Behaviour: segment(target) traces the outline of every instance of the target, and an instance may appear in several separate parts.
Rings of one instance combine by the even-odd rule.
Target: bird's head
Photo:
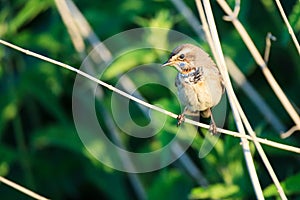
[[[178,72],[183,74],[187,74],[196,69],[196,67],[200,67],[197,65],[202,65],[206,64],[207,60],[211,62],[211,60],[206,52],[205,52],[200,48],[194,45],[190,44],[182,44],[174,49],[171,54],[168,60],[162,65],[163,67],[167,66],[171,66],[175,67],[178,71]]]

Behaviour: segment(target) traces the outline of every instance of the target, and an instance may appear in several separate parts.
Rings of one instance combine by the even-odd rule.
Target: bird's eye
[[[180,54],[179,58],[182,60],[186,57],[185,56],[184,54]]]

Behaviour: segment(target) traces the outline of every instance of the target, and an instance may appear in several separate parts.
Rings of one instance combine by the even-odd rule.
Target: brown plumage
[[[182,114],[178,115],[178,126],[183,122],[185,114],[190,115],[198,115],[200,111],[201,117],[207,118],[211,117],[211,123],[210,130],[214,135],[216,132],[216,126],[212,115],[211,108],[218,104],[222,96],[224,89],[223,80],[220,73],[213,60],[209,56],[209,55],[200,48],[194,45],[190,44],[182,44],[174,49],[171,54],[167,62],[162,66],[174,66],[178,71],[178,73],[175,80],[175,84],[178,90],[178,95],[181,102],[184,106],[184,110]]]

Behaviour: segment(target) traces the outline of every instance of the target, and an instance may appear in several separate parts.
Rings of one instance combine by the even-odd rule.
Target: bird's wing
[[[178,87],[181,83],[179,79],[179,75],[178,73],[175,79],[175,86]]]
[[[225,91],[225,83],[223,78],[221,74],[222,73],[218,73],[220,74],[220,81],[222,89],[222,93],[226,92]]]

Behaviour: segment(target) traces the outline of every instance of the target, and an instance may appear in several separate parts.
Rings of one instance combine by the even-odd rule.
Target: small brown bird
[[[202,117],[207,118],[211,117],[210,129],[209,129],[212,134],[217,134],[217,128],[211,110],[214,106],[218,104],[224,91],[224,86],[222,77],[216,65],[209,55],[200,48],[191,44],[182,44],[173,50],[168,60],[162,66],[173,66],[179,71],[175,80],[175,85],[178,90],[178,95],[181,102],[184,106],[183,112],[177,118],[178,122],[177,123],[178,127],[184,120],[184,115],[199,115],[199,111]]]

